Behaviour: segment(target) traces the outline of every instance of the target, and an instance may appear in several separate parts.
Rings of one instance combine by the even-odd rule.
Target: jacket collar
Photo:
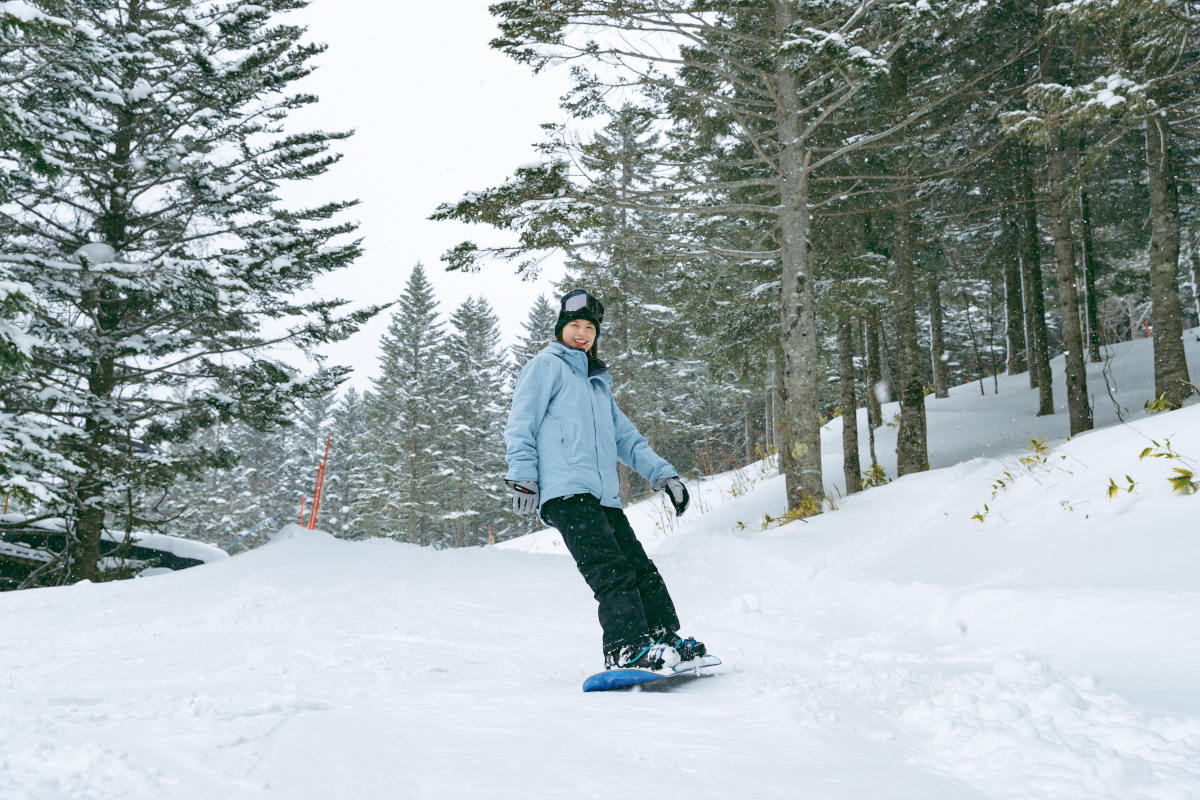
[[[569,347],[559,342],[555,341],[547,345],[542,352],[549,352],[561,359],[576,373],[591,378],[600,377],[611,382],[611,376],[608,375],[608,366],[602,361],[589,359],[584,351]]]

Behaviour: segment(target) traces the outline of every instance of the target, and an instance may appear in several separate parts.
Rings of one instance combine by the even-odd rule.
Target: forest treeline
[[[880,401],[899,400],[898,474],[928,468],[924,404],[956,383],[1004,372],[1029,374],[1032,413],[1054,413],[1050,358],[1065,355],[1064,436],[1089,429],[1099,387],[1087,385],[1087,368],[1113,340],[1153,336],[1155,384],[1145,388],[1148,408],[1176,408],[1196,390],[1183,356],[1182,331],[1200,316],[1196,214],[1198,7],[1178,0],[907,2],[819,0],[516,0],[491,6],[500,30],[492,46],[534,69],[569,68],[574,87],[562,100],[565,119],[545,125],[538,162],[515,168],[508,181],[432,208],[433,217],[498,226],[512,237],[500,248],[465,242],[445,254],[449,269],[498,269],[497,261],[532,275],[550,258],[566,263],[562,287],[587,286],[608,308],[599,349],[616,376],[620,403],[661,453],[687,475],[711,473],[777,452],[793,516],[825,508],[818,428],[839,410],[866,406],[871,430],[883,424]],[[348,370],[322,362],[321,347],[349,336],[383,307],[360,309],[313,292],[314,283],[362,254],[349,197],[300,208],[281,199],[287,186],[328,172],[348,131],[298,130],[291,118],[318,99],[297,88],[323,50],[287,15],[305,0],[176,3],[153,0],[18,0],[0,6],[0,481],[8,511],[0,526],[63,523],[64,536],[32,578],[38,584],[101,578],[100,539],[153,529],[224,543],[272,514],[299,514],[300,495],[310,492],[326,435],[334,435],[321,519],[341,535],[384,535],[433,546],[473,545],[528,529],[505,509],[499,435],[515,368],[547,339],[555,308],[532,297],[527,340],[509,353],[491,333],[495,311],[477,297],[443,318],[422,269],[415,269],[380,347],[380,373],[367,392],[340,392]],[[847,489],[884,479],[879,463],[859,464],[855,426],[844,427]],[[645,491],[635,476],[622,475],[628,497]],[[310,372],[297,370],[295,352],[312,355]]]
[[[549,250],[561,250],[624,309],[641,342],[656,339],[668,357],[699,358],[754,398],[776,395],[774,424],[792,513],[819,512],[825,496],[817,431],[830,408],[868,404],[872,427],[880,424],[873,391],[856,392],[850,374],[865,371],[867,387],[883,382],[900,403],[898,468],[901,475],[928,467],[924,406],[927,392],[943,396],[950,381],[999,369],[1027,373],[1038,391],[1037,414],[1055,413],[1049,359],[1063,353],[1066,373],[1064,436],[1090,429],[1096,388],[1087,385],[1086,359],[1100,360],[1104,342],[1152,334],[1156,383],[1146,393],[1153,408],[1175,408],[1195,390],[1184,357],[1181,326],[1198,315],[1195,204],[1199,8],[1193,3],[1149,0],[844,2],[824,0],[548,0],[494,4],[500,34],[491,45],[537,71],[566,64],[575,84],[562,103],[571,121],[545,126],[541,163],[519,167],[504,184],[443,204],[434,217],[490,224],[513,233],[509,246],[484,248],[467,241],[445,254],[450,268],[471,270],[502,259],[530,271]],[[847,426],[846,478],[852,488],[859,470],[852,426]]]
[[[212,471],[200,480],[180,482],[170,490],[171,505],[189,510],[172,529],[180,535],[227,544],[264,517],[282,511],[285,520],[310,523],[316,476],[328,440],[330,453],[316,526],[346,539],[379,536],[432,547],[478,546],[524,534],[542,525],[511,513],[510,491],[503,480],[506,469],[503,433],[518,370],[551,341],[558,307],[543,296],[532,301],[519,341],[508,347],[501,342],[497,314],[484,297],[470,298],[446,315],[423,267],[418,264],[412,270],[380,346],[378,373],[362,393],[353,388],[305,400],[291,425],[264,432],[245,424],[221,426],[213,433],[239,460],[233,469]],[[734,384],[718,385],[702,363],[678,358],[654,358],[644,351],[625,351],[619,340],[622,329],[603,327],[598,350],[621,378],[617,393],[623,407],[632,409],[642,430],[680,471],[693,476],[741,465],[764,454],[764,420],[751,416],[754,431],[744,429],[747,399]],[[626,502],[651,494],[651,487],[638,476],[621,466],[622,495]]]

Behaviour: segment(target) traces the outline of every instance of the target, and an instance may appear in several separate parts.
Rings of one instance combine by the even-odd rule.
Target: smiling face
[[[597,331],[593,322],[583,319],[568,322],[562,329],[561,335],[563,343],[568,346],[586,351],[590,350],[596,338]]]

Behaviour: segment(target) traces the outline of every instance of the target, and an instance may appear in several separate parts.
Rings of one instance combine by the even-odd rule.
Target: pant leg
[[[617,508],[603,507],[603,511],[614,533],[617,545],[633,568],[637,587],[641,598],[649,630],[654,636],[661,632],[676,633],[680,627],[676,610],[663,578],[637,538],[623,510]]]
[[[570,553],[598,603],[598,618],[603,631],[603,645],[606,658],[613,658],[622,647],[644,644],[649,631],[635,569],[617,543],[616,536],[599,501],[589,493],[549,500],[542,508],[542,518],[559,530]]]

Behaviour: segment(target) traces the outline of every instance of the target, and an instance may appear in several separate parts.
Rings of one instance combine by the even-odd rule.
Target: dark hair
[[[589,362],[599,361],[597,350],[599,335],[599,328],[593,324],[596,330],[596,335],[590,348],[586,352]],[[562,332],[563,328],[557,327],[555,333],[555,341],[566,346],[571,347],[571,345],[567,345],[563,338]],[[585,320],[590,322],[592,320]]]
[[[554,329],[555,340],[561,344],[567,345],[562,337],[562,331],[566,324],[578,320],[586,320],[592,323],[596,332],[596,336],[591,347],[587,352],[589,363],[599,361],[597,351],[601,323],[604,317],[604,308],[600,300],[586,290],[577,288],[569,291],[560,300],[560,309]]]

